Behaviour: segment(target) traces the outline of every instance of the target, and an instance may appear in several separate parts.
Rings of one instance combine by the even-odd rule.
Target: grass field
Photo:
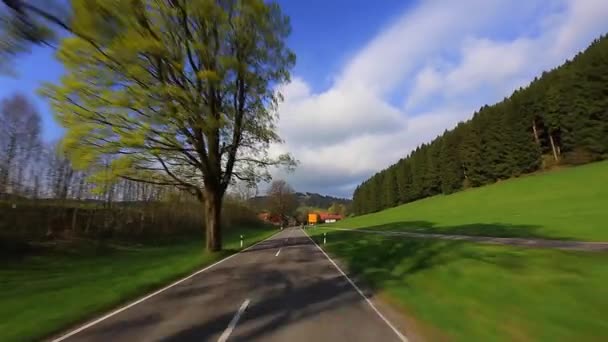
[[[409,325],[414,331],[432,341],[607,341],[608,330],[608,253],[569,252],[543,249],[526,249],[502,246],[493,246],[445,240],[395,238],[370,234],[313,228],[307,231],[320,243],[322,232],[327,232],[327,244],[322,246],[348,265],[350,271],[359,276],[375,291],[399,306],[413,318]]]
[[[352,218],[333,224],[340,227],[377,229],[506,237],[529,237],[597,241],[608,241],[608,161],[546,173],[527,176],[461,192],[446,196],[436,196],[375,213]]]
[[[494,246],[444,240],[399,238],[355,232],[330,230],[334,227],[363,228],[369,229],[513,237],[531,237],[599,241],[608,241],[608,161],[547,173],[528,176],[454,194],[429,198],[375,213],[308,230],[318,242],[322,240],[320,234],[327,233],[328,244],[323,247],[347,264],[351,272],[359,276],[377,292],[398,305],[413,318],[413,329],[430,340],[482,341],[574,341],[605,341],[608,337],[608,253],[571,252],[543,249],[527,249],[505,246]]]
[[[0,264],[0,341],[17,341],[36,340],[58,331],[101,312],[108,310],[121,303],[142,295],[171,281],[235,252],[239,246],[239,236],[242,232],[245,236],[245,245],[250,245],[267,237],[274,233],[276,228],[231,230],[224,239],[227,251],[215,254],[202,254],[203,244],[200,240],[162,246],[126,247],[106,247],[102,250],[80,245],[76,250],[64,250],[28,256],[20,260],[9,260]]]

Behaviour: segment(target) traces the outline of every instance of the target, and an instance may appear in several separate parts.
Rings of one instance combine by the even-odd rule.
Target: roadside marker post
[[[240,247],[243,248],[243,235],[240,235]]]
[[[324,233],[323,236],[323,244],[326,244],[326,233]]]

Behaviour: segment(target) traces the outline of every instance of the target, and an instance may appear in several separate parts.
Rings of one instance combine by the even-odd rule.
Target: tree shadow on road
[[[282,247],[301,249],[295,258],[291,256],[285,261],[287,269],[278,270],[274,267],[261,266],[253,268],[239,268],[225,270],[225,272],[234,272],[233,280],[245,289],[255,289],[254,294],[241,291],[232,291],[226,296],[235,296],[235,299],[250,295],[252,301],[246,313],[238,323],[238,330],[231,336],[230,341],[264,340],[274,332],[287,328],[295,322],[310,319],[317,319],[323,314],[327,314],[358,303],[365,305],[364,299],[334,267],[314,245],[308,237],[291,238],[289,244],[279,240],[259,245],[245,252],[260,251]],[[162,340],[167,342],[180,341],[195,341],[208,340],[212,336],[219,336],[233,318],[237,306],[228,310],[220,312],[211,319],[182,330]],[[199,291],[180,292],[179,300],[189,300],[182,295],[189,296],[202,295],[206,289],[210,293],[213,289],[206,288]],[[223,296],[222,301],[228,299]]]
[[[465,259],[470,259],[491,264],[506,270],[518,270],[526,267],[526,259],[517,251],[516,247],[498,252],[489,248],[470,248],[474,242],[445,239],[386,235],[354,231],[332,230],[328,226],[327,230],[320,229],[313,238],[318,244],[322,242],[321,232],[327,232],[328,248],[332,254],[340,258],[350,273],[364,280],[365,284],[373,291],[383,288],[387,283],[398,282],[407,287],[407,279],[419,272]],[[480,223],[441,228],[444,234],[459,234],[466,233],[479,236],[516,236],[530,238],[543,238],[536,231],[539,227],[534,225],[490,224]],[[420,233],[438,233],[433,223],[425,221],[407,221],[363,228],[367,230],[380,231],[402,231]],[[562,238],[566,244],[569,238]]]
[[[263,340],[277,331],[280,335],[294,323],[310,319],[314,320],[346,307],[359,304],[366,305],[363,298],[314,245],[309,238],[300,236],[287,242],[280,239],[266,241],[242,253],[244,257],[256,250],[264,255],[251,256],[251,264],[241,262],[237,264],[221,265],[184,282],[151,299],[147,302],[132,308],[131,316],[143,318],[131,320],[113,320],[87,330],[93,336],[108,337],[117,332],[126,328],[134,328],[141,332],[155,330],[161,321],[150,311],[159,312],[165,317],[168,313],[184,318],[183,327],[168,332],[162,341],[204,341],[217,339],[229,324],[239,306],[245,298],[250,298],[251,302],[248,309],[239,322],[238,328],[231,337],[231,341]],[[291,253],[288,259],[272,259],[277,248],[290,248],[283,253]],[[205,310],[204,317],[195,315],[197,310]],[[262,258],[264,261],[254,262],[255,258]],[[283,265],[277,269],[277,263]]]
[[[442,226],[430,221],[415,220],[417,221],[402,221],[359,228],[361,229],[379,231],[390,231],[432,234],[463,235],[473,236],[494,237],[524,238],[535,239],[574,240],[572,237],[558,236],[549,236],[543,232],[540,225],[518,224],[492,223],[474,223],[458,225]],[[341,226],[337,223],[335,226],[329,225],[323,228],[330,229],[334,227],[347,228],[347,226]]]
[[[432,239],[406,238],[398,238],[347,231],[332,231],[327,234],[329,242],[325,247],[334,255],[340,257],[339,265],[353,278],[368,298],[373,297],[390,283],[397,283],[401,286],[410,286],[408,278],[418,273],[461,259],[472,259],[506,269],[515,270],[526,267],[524,258],[520,255],[507,250],[498,254],[490,251],[467,248],[468,242]],[[332,278],[315,277],[314,269],[300,267],[301,277],[309,280],[305,286],[293,282],[292,278],[283,273],[264,269],[239,270],[239,281],[249,283],[251,288],[267,288],[266,292],[256,297],[260,299],[252,302],[250,309],[239,324],[238,333],[234,336],[234,340],[243,340],[263,339],[282,329],[301,320],[315,319],[320,315],[364,300],[354,289],[345,278],[334,270]],[[183,330],[162,341],[189,341],[199,340],[220,334],[234,316],[234,311],[229,311],[202,323]],[[243,253],[282,248],[288,242],[279,240],[265,242]],[[291,238],[290,248],[306,248],[313,245],[308,237]],[[494,225],[494,229],[506,230],[511,229],[532,231],[534,226]],[[326,258],[314,247],[313,254],[298,261],[304,263],[316,258]],[[312,231],[312,239],[321,246],[323,238]],[[419,226],[421,222],[409,222],[409,226]],[[388,230],[395,226],[382,226]],[[326,266],[332,269],[332,264]]]
[[[284,287],[280,288],[276,287],[265,296],[253,298],[249,308],[238,323],[238,329],[230,339],[232,341],[247,341],[257,339],[262,340],[274,331],[288,327],[290,323],[316,316],[321,313],[336,310],[342,306],[347,306],[363,300],[361,296],[353,290],[350,284],[340,275],[335,275],[334,277],[322,279],[303,287],[298,286],[292,283],[286,278],[282,279]],[[190,327],[162,340],[166,342],[209,340],[209,336],[218,336],[227,327],[237,308],[231,311],[227,311],[211,320]],[[256,278],[266,278],[263,273]]]

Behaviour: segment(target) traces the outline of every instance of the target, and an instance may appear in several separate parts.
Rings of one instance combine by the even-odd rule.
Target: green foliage
[[[275,88],[278,84],[289,80],[289,70],[296,60],[293,54],[284,44],[290,30],[288,18],[283,15],[276,4],[259,1],[96,1],[72,1],[74,36],[63,39],[57,54],[67,71],[59,85],[47,85],[41,92],[49,97],[57,119],[66,129],[63,147],[76,166],[96,169],[106,177],[127,177],[131,179],[152,179],[155,183],[173,185],[201,193],[204,183],[207,189],[221,196],[234,177],[254,182],[268,177],[266,166],[277,164],[294,164],[291,158],[270,159],[266,152],[270,143],[281,142],[275,130],[276,107],[280,97]],[[107,172],[107,160],[112,160],[111,172]]]
[[[382,188],[385,189],[384,193],[383,204],[384,207],[391,207],[397,205],[399,202],[399,191],[397,181],[397,176],[396,171],[398,170],[394,167],[387,169],[385,176],[383,180]]]
[[[279,179],[272,182],[267,193],[267,204],[270,214],[279,218],[282,220],[282,224],[287,225],[290,218],[294,217],[299,204],[294,190],[286,181]]]
[[[344,217],[346,217],[348,210],[346,206],[347,205],[341,204],[343,203],[334,202],[327,210],[328,213],[332,214],[336,214],[341,215]]]
[[[360,184],[353,194],[353,207],[356,214],[369,213],[442,193],[449,194],[471,186],[476,187],[533,172],[543,167],[543,155],[549,155],[554,164],[580,164],[608,158],[608,37],[604,36],[596,40],[583,52],[578,54],[574,59],[534,80],[528,87],[515,91],[511,96],[496,104],[480,108],[469,121],[459,123],[454,129],[445,132],[430,143],[421,145],[405,158]],[[394,183],[398,191],[398,200],[395,202]]]
[[[452,132],[447,132],[444,134],[444,138],[441,144],[440,154],[438,158],[440,167],[439,167],[441,190],[444,194],[449,194],[460,189],[464,180],[464,176],[461,158],[458,148],[461,142],[460,139],[459,131],[456,130]]]
[[[241,1],[193,1],[181,0],[163,1],[73,0],[72,4],[73,18],[71,25],[74,36],[63,39],[57,54],[67,71],[59,85],[47,85],[41,92],[49,98],[57,119],[66,129],[63,148],[75,166],[98,171],[98,177],[105,183],[118,178],[176,187],[188,191],[205,203],[208,250],[221,250],[221,205],[226,190],[236,179],[253,184],[270,179],[269,166],[295,167],[296,162],[288,154],[275,157],[268,155],[269,145],[282,142],[276,131],[277,107],[282,95],[277,90],[277,85],[290,81],[289,71],[295,62],[295,56],[285,44],[291,25],[276,3],[261,0]]]

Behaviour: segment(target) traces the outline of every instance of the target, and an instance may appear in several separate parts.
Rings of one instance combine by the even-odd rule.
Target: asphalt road
[[[193,277],[66,338],[58,337],[63,341],[266,341],[350,341],[404,341],[391,326],[299,228],[289,228],[269,239],[224,261]]]

